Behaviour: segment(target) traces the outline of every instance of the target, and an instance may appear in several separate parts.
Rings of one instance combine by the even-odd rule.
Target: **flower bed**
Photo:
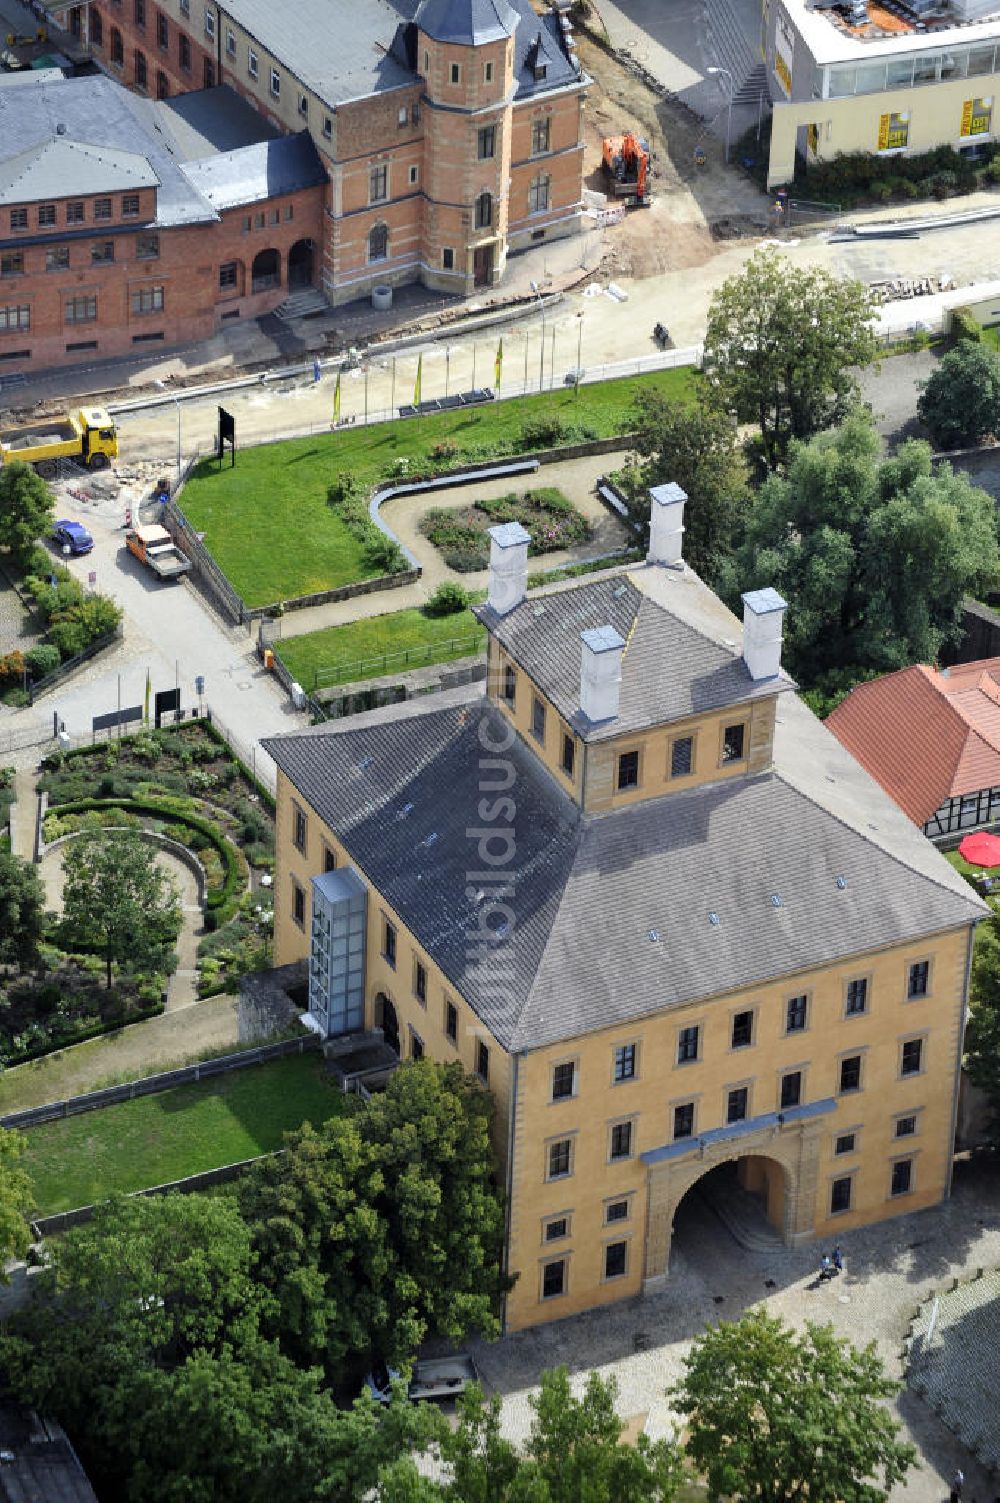
[[[559,490],[553,487],[539,487],[520,494],[513,493],[491,500],[480,500],[460,509],[436,507],[427,512],[420,524],[420,530],[440,551],[445,564],[459,572],[482,570],[488,566],[490,543],[487,529],[499,523],[519,522],[530,534],[529,557],[566,549],[589,540],[593,533],[592,525]]]

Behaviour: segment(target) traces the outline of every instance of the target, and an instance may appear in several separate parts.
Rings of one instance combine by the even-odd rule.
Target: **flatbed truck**
[[[177,579],[191,570],[191,562],[176,546],[166,528],[157,524],[131,528],[126,531],[126,546],[130,552],[160,578],[166,580]]]
[[[79,408],[61,417],[38,420],[30,424],[0,431],[0,464],[18,461],[31,465],[45,478],[53,478],[58,470],[58,461],[66,457],[92,470],[104,469],[119,455],[116,424],[105,408]]]

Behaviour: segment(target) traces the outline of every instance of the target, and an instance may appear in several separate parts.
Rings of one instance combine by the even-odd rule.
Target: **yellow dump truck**
[[[58,459],[69,458],[93,470],[105,469],[119,453],[116,425],[107,410],[100,408],[80,408],[63,417],[40,420],[22,427],[0,431],[0,463],[19,461],[32,465],[44,478],[51,478],[57,473]]]

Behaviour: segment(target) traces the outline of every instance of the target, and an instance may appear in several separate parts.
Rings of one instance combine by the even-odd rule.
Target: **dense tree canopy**
[[[1000,430],[1000,354],[980,343],[963,340],[945,356],[926,383],[918,401],[918,414],[937,448],[948,449],[974,444]]]
[[[7,852],[0,851],[0,962],[26,966],[34,961],[42,934],[45,909],[44,888],[35,866]]]
[[[51,531],[54,513],[52,491],[31,467],[17,460],[0,465],[0,549],[7,548],[17,568],[24,568],[30,560],[37,541]]]
[[[992,1123],[994,1139],[1000,1147],[1000,916],[995,914],[978,929],[975,944],[970,987],[970,1009],[965,1038],[966,1064],[971,1081],[986,1093],[993,1114]]]
[[[134,970],[155,970],[164,967],[181,927],[181,910],[175,886],[156,861],[156,851],[133,830],[85,836],[68,844],[64,857],[63,923],[78,944],[93,946],[105,959],[108,988],[112,983],[112,966],[116,963]]]
[[[878,438],[868,417],[856,412],[840,429],[793,448],[786,474],[770,476],[747,508],[745,533],[734,557],[723,566],[722,592],[738,612],[741,591],[773,585],[788,601],[785,662],[806,689],[832,674],[892,671],[913,662],[934,662],[942,646],[960,638],[962,597],[987,591],[1000,577],[996,511],[991,498],[945,464],[933,468],[927,444],[906,442],[891,459],[880,459]]]
[[[683,1378],[671,1394],[673,1404],[688,1421],[687,1455],[707,1481],[710,1499],[744,1503],[786,1503],[807,1497],[811,1503],[882,1503],[915,1462],[915,1448],[898,1440],[899,1424],[883,1404],[901,1385],[887,1378],[873,1343],[862,1351],[835,1337],[831,1327],[809,1323],[802,1336],[758,1308],[735,1323],[722,1322],[694,1341]]]
[[[30,1236],[28,1220],[34,1208],[34,1194],[31,1179],[19,1163],[27,1143],[19,1132],[0,1128],[0,1282],[7,1282],[5,1267],[8,1260],[24,1257],[29,1245]]]
[[[842,420],[857,395],[856,369],[872,362],[878,349],[872,329],[875,312],[868,290],[857,280],[838,277],[823,269],[798,266],[770,250],[756,252],[742,272],[724,282],[711,300],[702,364],[710,388],[739,421],[759,425],[762,462],[769,471],[782,463],[792,439],[804,439]]]

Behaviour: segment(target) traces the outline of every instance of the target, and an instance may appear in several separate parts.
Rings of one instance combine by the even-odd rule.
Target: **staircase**
[[[274,312],[275,316],[286,322],[297,319],[315,317],[328,311],[329,306],[323,293],[318,288],[305,288],[291,294]]]
[[[733,103],[735,108],[744,105],[751,105],[756,106],[762,95],[765,100],[769,99],[769,92],[766,66],[761,62],[756,65],[751,73],[738,88],[734,96]]]
[[[767,94],[766,71],[759,57],[756,42],[749,37],[731,0],[707,0],[706,15],[709,38],[709,51],[718,65],[728,71],[732,78],[734,105],[756,103],[761,93]],[[725,86],[727,81],[723,79],[723,88],[720,92],[720,102],[726,105]]]

